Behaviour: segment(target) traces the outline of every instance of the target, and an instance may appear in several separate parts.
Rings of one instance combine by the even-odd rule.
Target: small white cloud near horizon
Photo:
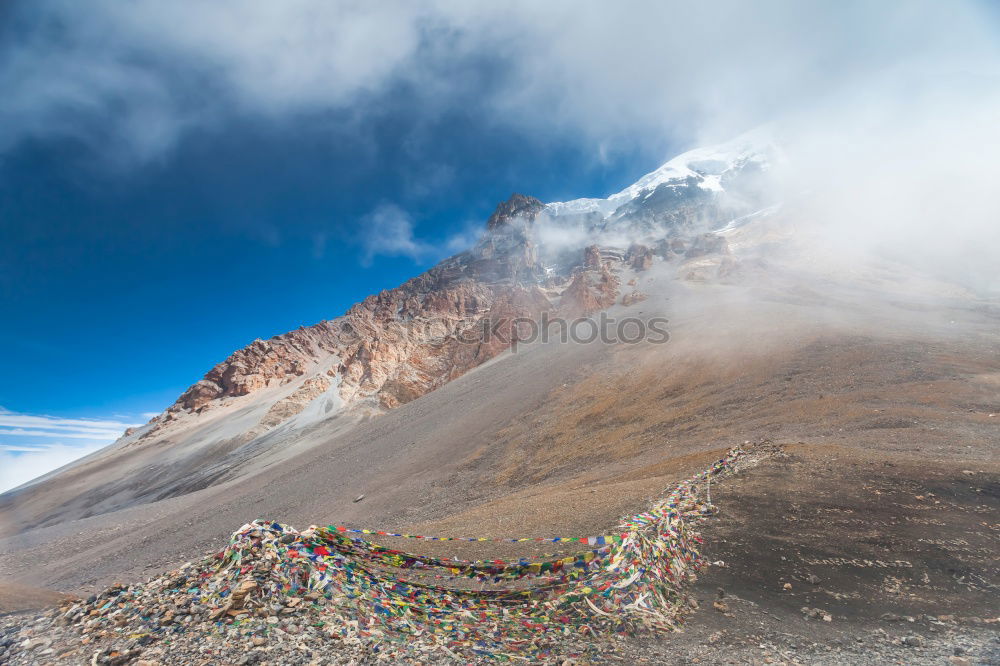
[[[445,242],[443,248],[450,254],[458,253],[471,248],[480,240],[484,233],[485,225],[482,221],[474,220],[467,220],[461,229],[449,237]]]
[[[391,202],[383,202],[362,218],[360,224],[362,230],[361,243],[363,251],[359,261],[364,266],[370,266],[375,256],[406,256],[415,262],[447,256],[472,248],[482,235],[484,226],[481,222],[467,221],[459,231],[439,242],[427,241],[416,237],[413,218],[406,210]]]
[[[376,256],[402,256],[419,261],[435,253],[435,248],[431,245],[415,238],[413,220],[409,213],[394,203],[381,203],[364,217],[361,224],[363,253],[361,260],[362,265],[369,266]]]
[[[33,415],[14,412],[0,407],[0,493],[10,490],[104,447],[118,439],[126,428],[141,425],[117,420],[80,418],[66,418],[43,415]],[[61,439],[77,440],[68,444]]]

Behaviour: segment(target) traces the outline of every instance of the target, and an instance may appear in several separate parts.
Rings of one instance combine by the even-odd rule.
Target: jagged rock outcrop
[[[653,260],[653,251],[648,247],[641,244],[632,244],[629,248],[624,260],[636,271],[643,271],[648,269],[652,266]]]
[[[404,342],[398,347],[404,351],[400,363],[382,364],[388,371],[377,393],[381,407],[391,408],[410,401],[456,378],[462,374],[505,351],[516,341],[515,320],[526,318],[537,320],[543,312],[552,310],[550,302],[538,287],[514,287],[491,294],[490,307],[482,316],[465,318],[446,335],[410,344]]]
[[[313,400],[329,389],[331,385],[331,380],[327,373],[322,373],[309,378],[293,393],[273,404],[259,424],[267,428],[273,427],[299,413]]]
[[[545,209],[545,204],[536,198],[516,193],[513,193],[509,199],[499,205],[487,221],[487,231],[494,231],[509,224],[514,220],[522,220],[529,223],[534,221],[538,214]]]
[[[487,231],[477,245],[471,250],[446,261],[465,274],[485,282],[537,283],[546,276],[545,268],[539,258],[538,247],[533,231],[533,224],[545,208],[544,204],[537,199],[514,193],[508,200],[499,204],[487,223]]]
[[[605,309],[616,302],[618,294],[619,280],[602,260],[598,246],[589,246],[584,251],[584,263],[582,268],[574,273],[569,284],[561,296],[559,311],[566,316],[582,316]]]
[[[265,340],[256,340],[246,347],[235,352],[223,362],[217,365],[201,380],[192,386],[179,397],[174,407],[195,412],[218,398],[242,396],[304,374],[317,357],[336,348],[336,337],[328,322],[323,322],[314,326],[305,327]]]

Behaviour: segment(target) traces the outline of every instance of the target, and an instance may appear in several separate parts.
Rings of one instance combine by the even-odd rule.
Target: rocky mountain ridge
[[[673,159],[625,190],[604,200],[587,199],[549,204],[518,193],[498,205],[477,244],[397,287],[368,297],[340,317],[253,343],[237,351],[185,391],[166,411],[124,438],[126,445],[143,444],[169,436],[179,421],[190,427],[191,419],[272,388],[273,403],[256,425],[238,437],[245,442],[291,419],[323,395],[328,397],[324,413],[353,406],[379,411],[409,402],[507,350],[516,336],[511,326],[520,318],[537,319],[543,313],[575,318],[611,307],[620,297],[632,304],[639,298],[621,291],[621,273],[648,270],[655,261],[679,261],[709,254],[726,254],[725,239],[709,232],[763,205],[762,198],[747,196],[768,166],[771,146],[754,135],[711,149],[697,149]]]

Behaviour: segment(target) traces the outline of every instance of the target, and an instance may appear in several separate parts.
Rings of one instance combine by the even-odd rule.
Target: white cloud
[[[482,221],[468,221],[456,232],[439,242],[434,243],[418,239],[415,234],[414,223],[411,215],[399,206],[391,203],[382,203],[361,219],[360,228],[363,232],[360,239],[363,249],[361,260],[363,265],[369,265],[375,256],[404,256],[416,261],[439,258],[467,250],[477,242],[483,233]]]
[[[403,256],[418,261],[434,253],[435,249],[432,245],[418,240],[414,236],[414,229],[412,217],[403,209],[393,203],[382,203],[363,218],[360,227],[363,233],[361,240],[364,252],[362,259],[362,264],[369,265],[375,256]]]
[[[68,418],[43,415],[33,415],[13,412],[0,407],[0,492],[13,488],[108,445],[120,437],[125,429],[139,424],[106,419]],[[72,444],[63,443],[63,439],[81,440]],[[26,444],[24,438],[33,438],[31,444]]]
[[[34,429],[24,429],[20,428],[10,429],[6,429],[0,428],[0,437],[13,436],[48,437],[60,437],[76,439],[103,440],[118,438],[122,430],[80,429],[72,432],[68,432],[55,430],[51,431]]]
[[[468,220],[459,231],[453,234],[445,240],[442,248],[443,252],[450,255],[466,250],[474,246],[483,235],[483,222],[478,220],[474,221]]]
[[[348,109],[357,121],[394,103],[393,93],[402,84],[416,96],[413,112],[429,114],[464,102],[478,80],[483,121],[511,124],[541,133],[567,132],[592,138],[596,160],[621,140],[689,139],[700,132],[720,139],[784,114],[799,112],[845,95],[881,94],[872,75],[918,73],[921,83],[932,83],[951,73],[996,70],[997,35],[987,8],[977,2],[829,3],[720,1],[711,3],[636,2],[625,5],[561,0],[491,4],[440,0],[424,3],[320,0],[180,2],[93,0],[55,0],[44,4],[26,3],[8,13],[6,43],[0,55],[0,85],[6,101],[0,112],[0,149],[32,135],[71,135],[88,141],[97,149],[149,160],[168,150],[185,132],[215,126],[234,115],[293,122],[303,115]]]
[[[76,430],[80,429],[109,428],[118,430],[137,425],[116,420],[88,419],[76,419],[39,415],[31,415],[9,411],[0,406],[0,426],[13,427],[21,427]]]
[[[67,445],[59,443],[53,443],[37,449],[29,449],[22,447],[0,445],[0,493],[12,489],[104,447],[108,442],[79,445]]]

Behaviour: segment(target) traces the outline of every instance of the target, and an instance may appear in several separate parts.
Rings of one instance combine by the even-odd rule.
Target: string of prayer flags
[[[693,528],[714,510],[707,493],[710,480],[757,462],[759,453],[737,447],[704,471],[684,481],[646,511],[625,519],[609,536],[512,538],[423,536],[334,525],[297,530],[280,522],[256,520],[235,531],[226,547],[206,559],[139,585],[114,590],[117,609],[82,615],[89,622],[122,622],[126,614],[147,619],[156,614],[149,607],[154,599],[182,596],[187,607],[201,607],[221,631],[250,617],[264,618],[279,612],[309,615],[309,624],[348,644],[360,644],[383,660],[415,653],[446,658],[546,659],[555,646],[574,641],[591,646],[601,636],[677,630],[689,605],[684,589],[706,563],[699,553],[700,538]],[[419,554],[383,546],[368,539],[369,535],[437,541],[544,542],[574,544],[577,552],[513,559],[458,560]],[[157,624],[159,631],[187,631],[184,624]]]

